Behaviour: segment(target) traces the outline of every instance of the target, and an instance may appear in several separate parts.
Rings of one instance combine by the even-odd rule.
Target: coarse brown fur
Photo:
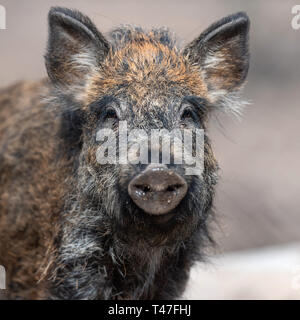
[[[54,117],[50,118],[51,112],[45,112],[39,96],[45,92],[44,83],[19,83],[1,92],[1,122],[0,133],[1,141],[0,148],[1,152],[0,181],[0,224],[1,228],[0,237],[0,251],[1,263],[6,268],[8,288],[8,297],[42,298],[42,294],[37,289],[37,284],[40,277],[40,268],[53,237],[53,227],[57,216],[62,205],[62,185],[56,182],[61,180],[60,175],[61,169],[57,170],[53,156],[56,146],[51,134],[58,125]],[[11,294],[18,291],[17,296]]]
[[[107,117],[102,113],[108,108],[117,109],[118,120],[126,120],[130,129],[139,128],[149,132],[152,128],[169,129],[190,127],[205,129],[210,112],[215,108],[239,114],[242,103],[238,97],[238,92],[247,74],[248,66],[247,36],[249,25],[247,16],[241,13],[225,18],[211,27],[183,50],[177,48],[175,40],[166,29],[154,29],[147,32],[139,28],[125,26],[111,31],[107,41],[89,19],[78,12],[62,8],[53,8],[48,16],[50,29],[46,65],[50,80],[33,83],[19,83],[0,91],[0,264],[6,268],[7,284],[6,299],[158,299],[177,298],[183,292],[190,268],[194,262],[203,258],[203,248],[211,240],[208,227],[212,214],[212,205],[218,168],[209,140],[205,133],[204,171],[201,177],[185,176],[190,191],[173,212],[175,216],[167,223],[160,223],[137,207],[126,193],[129,181],[145,168],[139,165],[100,165],[95,158],[99,142],[95,141],[95,135],[99,127],[112,128],[117,135],[116,116]],[[195,117],[188,115],[186,119],[181,114],[182,105],[197,109]],[[183,175],[184,166],[172,166],[173,170]]]

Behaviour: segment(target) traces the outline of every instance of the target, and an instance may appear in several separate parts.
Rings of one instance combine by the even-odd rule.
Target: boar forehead
[[[150,33],[149,35],[136,32],[134,39],[120,48],[111,50],[105,60],[101,65],[91,76],[86,88],[86,102],[88,104],[98,99],[104,95],[126,96],[129,101],[133,104],[133,107],[139,109],[149,105],[150,100],[152,106],[167,106],[166,100],[184,96],[186,94],[192,94],[205,97],[207,92],[207,88],[204,82],[199,68],[190,64],[186,58],[180,54],[176,47],[171,48],[160,42]]]

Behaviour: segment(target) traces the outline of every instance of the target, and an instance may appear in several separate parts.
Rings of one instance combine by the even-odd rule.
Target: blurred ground
[[[111,27],[124,23],[131,23],[147,27],[156,26],[168,26],[187,42],[193,39],[211,23],[229,14],[242,10],[247,12],[251,20],[250,46],[251,56],[250,72],[245,90],[245,97],[253,103],[246,111],[241,122],[221,115],[212,118],[210,130],[215,152],[221,167],[221,179],[218,187],[215,205],[218,225],[214,228],[220,251],[232,251],[300,241],[300,169],[300,136],[299,132],[300,118],[300,30],[293,30],[291,26],[291,8],[297,3],[289,0],[244,1],[190,0],[141,1],[135,0],[86,0],[42,0],[0,0],[7,10],[7,30],[0,30],[0,88],[21,79],[36,79],[46,75],[43,60],[47,36],[47,12],[52,5],[59,5],[79,9],[91,17],[102,32],[107,32]],[[210,285],[217,279],[231,279],[233,284],[238,282],[235,268],[239,263],[243,279],[251,271],[246,264],[263,263],[264,253],[250,254],[249,258],[244,258],[243,254],[230,255]],[[290,257],[284,250],[268,255],[275,266],[289,260],[296,252],[296,247]],[[264,282],[264,273],[253,275],[259,285]],[[196,294],[194,289],[190,296],[212,297],[212,292]],[[209,273],[204,273],[196,279],[210,281]],[[261,266],[268,277],[268,263]],[[282,290],[281,297],[289,297],[289,291]],[[232,295],[238,297],[240,293],[233,290]],[[221,290],[215,297],[223,297]],[[272,289],[265,297],[270,297]],[[250,287],[245,282],[245,289]],[[247,281],[251,284],[251,277]]]
[[[219,300],[228,299],[300,299],[300,243],[293,243],[293,244],[270,247],[227,254],[213,258],[210,264],[202,265],[198,265],[193,268],[187,288],[182,298],[185,299],[215,299]]]

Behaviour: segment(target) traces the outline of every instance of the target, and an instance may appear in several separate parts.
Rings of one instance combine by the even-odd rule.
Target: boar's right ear
[[[48,18],[49,24],[49,35],[47,53],[45,57],[47,70],[49,77],[55,85],[69,85],[83,83],[84,77],[91,71],[99,66],[107,54],[110,48],[108,41],[104,37],[97,29],[90,19],[77,11],[59,7],[55,7],[50,10]]]

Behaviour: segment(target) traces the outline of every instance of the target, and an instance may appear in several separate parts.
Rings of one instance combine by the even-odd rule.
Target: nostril
[[[167,190],[165,191],[171,192],[175,191],[175,190],[174,186],[168,186]]]
[[[166,191],[168,192],[172,192],[176,191],[182,187],[184,186],[180,184],[174,184],[176,185],[171,185],[167,187]]]
[[[149,192],[150,190],[151,192],[151,189],[149,185],[136,185],[135,187],[140,190],[144,192],[145,193]]]

